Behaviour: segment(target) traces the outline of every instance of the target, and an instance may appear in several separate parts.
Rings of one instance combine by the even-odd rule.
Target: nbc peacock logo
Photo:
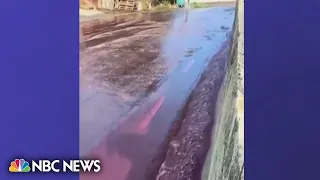
[[[15,160],[11,162],[9,169],[10,172],[28,172],[30,171],[30,167],[28,162],[23,159],[15,159]]]

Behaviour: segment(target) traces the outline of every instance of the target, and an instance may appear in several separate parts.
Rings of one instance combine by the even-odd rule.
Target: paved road
[[[183,106],[191,91],[208,62],[219,49],[222,44],[227,39],[227,35],[231,30],[233,21],[234,11],[231,7],[217,7],[208,9],[182,10],[171,12],[149,13],[114,17],[103,22],[98,22],[94,25],[87,25],[83,30],[84,36],[80,56],[80,97],[80,154],[87,157],[95,157],[101,159],[103,163],[103,172],[96,174],[82,174],[81,179],[128,180],[144,180],[150,163],[159,149],[173,121],[177,119],[178,113]]]

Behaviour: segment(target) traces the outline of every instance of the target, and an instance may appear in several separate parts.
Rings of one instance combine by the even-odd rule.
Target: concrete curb
[[[224,83],[220,91],[220,99],[217,106],[216,113],[216,118],[218,122],[212,135],[211,141],[212,145],[207,156],[204,171],[203,169],[202,179],[207,180],[225,180],[229,179],[240,180],[244,180],[244,52],[244,0],[239,0],[237,3],[236,17],[234,25],[234,31],[232,48],[228,65],[228,69],[224,81]]]

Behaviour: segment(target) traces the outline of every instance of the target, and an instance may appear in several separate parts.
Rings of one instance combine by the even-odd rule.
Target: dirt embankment
[[[91,1],[87,0],[80,0],[79,3],[80,8],[83,9],[95,9],[95,8]]]

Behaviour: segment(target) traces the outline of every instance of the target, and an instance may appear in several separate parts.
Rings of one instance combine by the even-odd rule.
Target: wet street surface
[[[234,18],[234,9],[229,7],[215,7],[206,9],[182,10],[170,12],[143,13],[111,17],[107,19],[83,24],[80,55],[80,153],[82,157],[97,158],[102,161],[102,172],[95,174],[81,174],[81,179],[110,180],[134,180],[169,179],[170,169],[168,158],[174,160],[167,154],[174,154],[178,147],[197,135],[191,132],[202,131],[211,121],[200,122],[199,118],[206,120],[204,112],[199,111],[195,118],[181,117],[181,113],[194,87],[198,81],[207,64],[216,67],[210,76],[215,76],[217,80],[203,86],[212,85],[217,91],[224,72],[225,58],[227,51],[225,45],[231,31]],[[182,118],[186,119],[187,124],[197,124],[191,129],[185,125],[186,129],[175,133],[176,140],[168,139],[168,133],[175,121]],[[181,148],[192,148],[200,145],[191,142]],[[192,179],[189,175],[179,174],[180,179]],[[175,155],[181,159],[188,159],[188,153],[180,156]],[[202,98],[208,101],[215,101],[212,96]],[[194,108],[204,109],[200,105],[193,103]],[[166,141],[171,141],[171,146],[167,148]],[[207,104],[201,100],[200,104]],[[194,122],[190,119],[199,119]]]

